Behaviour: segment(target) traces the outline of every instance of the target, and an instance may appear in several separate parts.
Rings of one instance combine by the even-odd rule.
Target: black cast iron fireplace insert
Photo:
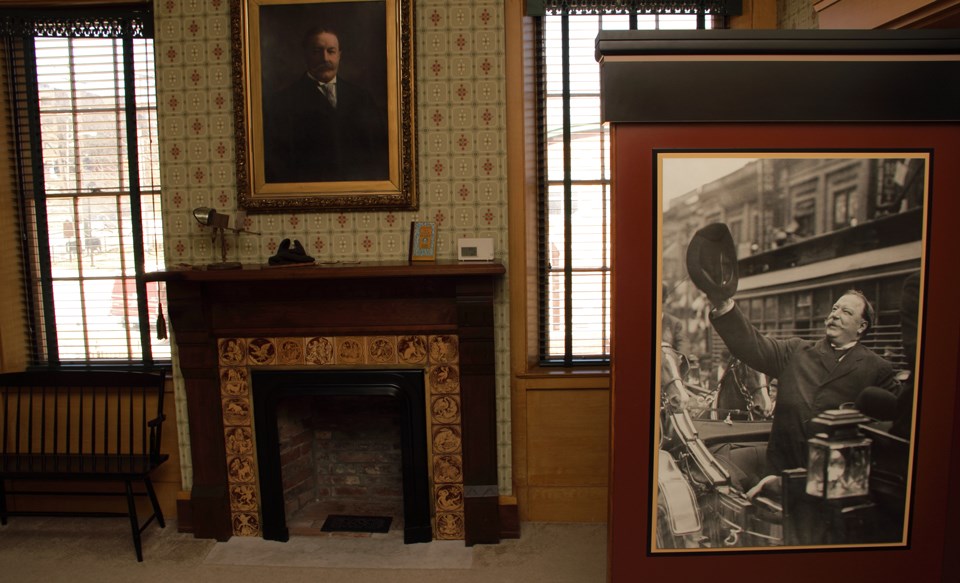
[[[289,537],[285,516],[277,416],[278,403],[288,396],[386,396],[398,399],[400,411],[404,538],[404,543],[431,542],[432,536],[426,438],[425,388],[422,370],[391,370],[369,369],[347,370],[253,370],[251,376],[260,485],[261,531],[266,540],[288,541]]]

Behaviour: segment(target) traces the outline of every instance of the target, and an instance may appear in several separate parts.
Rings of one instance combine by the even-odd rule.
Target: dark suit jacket
[[[813,435],[808,422],[821,412],[854,402],[861,391],[868,386],[877,386],[896,393],[900,390],[892,364],[859,343],[851,348],[839,363],[826,339],[811,341],[795,338],[780,340],[764,336],[749,323],[735,306],[730,312],[712,319],[713,325],[732,354],[754,369],[776,378],[779,382],[773,422],[767,450],[767,474],[778,473],[783,469],[807,466],[807,439]]]
[[[378,108],[371,95],[361,87],[339,76],[336,83],[337,107],[333,107],[319,90],[315,81],[305,74],[298,81],[265,100],[263,114],[265,177],[267,182],[314,182],[348,180],[385,180],[389,178],[388,140],[385,108]]]

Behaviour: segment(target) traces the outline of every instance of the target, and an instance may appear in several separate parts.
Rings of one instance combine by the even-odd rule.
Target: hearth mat
[[[321,528],[321,531],[328,532],[350,532],[373,533],[385,533],[389,532],[389,528],[393,517],[385,516],[334,515],[328,515]]]

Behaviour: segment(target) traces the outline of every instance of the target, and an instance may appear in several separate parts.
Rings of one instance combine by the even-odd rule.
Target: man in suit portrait
[[[820,413],[854,403],[866,387],[877,387],[897,395],[901,389],[892,364],[860,342],[876,322],[876,312],[867,298],[859,291],[849,290],[838,298],[824,321],[824,336],[816,341],[798,338],[776,338],[763,334],[750,323],[732,299],[738,284],[735,248],[728,229],[722,223],[715,223],[698,230],[687,249],[687,268],[693,282],[707,297],[713,307],[710,313],[710,322],[732,354],[752,368],[778,380],[779,386],[766,453],[765,482],[774,482],[782,470],[807,466],[807,440],[814,434],[809,422]]]
[[[267,183],[385,180],[389,178],[388,136],[385,106],[380,106],[361,82],[363,71],[349,71],[355,76],[341,75],[341,57],[346,54],[345,63],[349,58],[349,50],[344,50],[339,33],[329,26],[321,25],[310,28],[304,35],[300,44],[305,70],[297,80],[275,93],[265,104],[263,115],[265,179]]]

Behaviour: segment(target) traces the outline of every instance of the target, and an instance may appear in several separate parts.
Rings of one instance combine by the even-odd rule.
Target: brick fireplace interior
[[[300,515],[309,515],[320,507],[317,517],[332,508],[334,513],[367,515],[386,512],[402,526],[406,543],[425,542],[432,540],[423,372],[419,370],[255,371],[252,378],[260,489],[261,527],[264,538],[283,541],[289,538],[289,525]]]
[[[292,534],[315,535],[322,528],[324,519],[331,514],[391,517],[390,529],[403,529],[403,496],[399,407],[395,400],[388,397],[333,396],[329,397],[297,397],[281,400],[277,409],[279,450],[283,492],[284,514],[288,531]]]

